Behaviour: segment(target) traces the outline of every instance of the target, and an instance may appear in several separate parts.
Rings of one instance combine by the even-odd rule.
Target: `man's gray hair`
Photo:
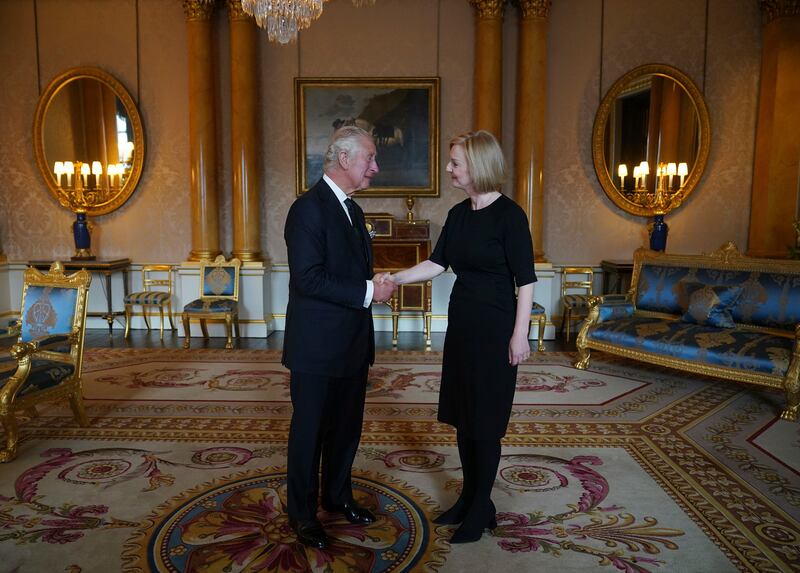
[[[372,140],[372,136],[368,132],[361,128],[354,125],[347,125],[336,130],[333,135],[324,157],[323,169],[327,171],[329,169],[338,166],[338,160],[339,154],[342,150],[350,157],[363,148],[362,139]]]

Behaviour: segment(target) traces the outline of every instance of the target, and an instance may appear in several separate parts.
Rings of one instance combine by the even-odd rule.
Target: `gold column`
[[[798,217],[798,188],[800,176],[800,114],[797,109],[800,98],[800,3],[792,0],[762,0],[761,7],[765,22],[762,39],[762,56],[751,204],[748,253],[753,256],[788,257],[788,247],[797,244],[792,224],[793,219]]]
[[[476,29],[474,75],[474,130],[483,129],[492,133],[499,139],[501,138],[502,124],[502,35],[504,0],[469,0],[476,12]]]
[[[216,164],[216,131],[214,111],[214,93],[211,36],[211,18],[216,0],[182,0],[187,23],[187,32],[189,92],[190,156],[192,227],[192,249],[188,260],[212,259],[220,253]]]
[[[259,247],[260,237],[259,185],[257,162],[257,69],[257,42],[256,28],[253,18],[243,11],[240,0],[229,0],[231,60],[231,106],[232,174],[233,256],[243,261],[261,261],[262,255]]]
[[[517,0],[520,12],[519,31],[514,164],[515,179],[514,184],[514,198],[525,210],[528,216],[533,240],[536,261],[546,261],[543,249],[543,213],[544,207],[543,184],[543,170],[546,99],[546,58],[547,22],[550,0]]]

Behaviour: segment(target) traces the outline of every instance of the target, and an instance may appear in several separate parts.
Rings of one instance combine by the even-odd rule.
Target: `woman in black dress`
[[[433,520],[439,524],[461,524],[450,540],[453,544],[479,540],[484,529],[496,527],[495,508],[490,497],[500,459],[501,439],[505,434],[513,401],[518,364],[528,358],[530,351],[528,333],[535,277],[532,242],[526,214],[516,203],[498,192],[506,173],[501,148],[492,134],[479,130],[455,138],[450,143],[450,160],[446,168],[455,187],[465,191],[468,198],[451,209],[435,248],[429,259],[413,267],[387,277],[398,284],[428,280],[440,274],[450,265],[457,277],[450,298],[437,420],[455,426],[464,479],[462,491],[455,505]]]

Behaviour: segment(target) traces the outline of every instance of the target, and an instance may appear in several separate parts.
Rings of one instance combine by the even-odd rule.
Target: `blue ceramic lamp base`
[[[73,260],[95,260],[96,257],[91,253],[91,237],[85,211],[76,211],[76,220],[72,226],[76,252],[71,258]]]
[[[650,249],[654,251],[665,251],[667,238],[669,227],[664,221],[664,214],[655,214],[653,220],[652,228],[650,236]]]

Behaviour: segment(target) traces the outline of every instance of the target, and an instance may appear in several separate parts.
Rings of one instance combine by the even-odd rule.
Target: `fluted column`
[[[187,23],[188,75],[189,82],[190,168],[192,223],[192,249],[189,260],[212,259],[220,253],[217,186],[216,173],[216,136],[211,35],[211,21],[215,0],[182,0]]]
[[[785,258],[788,254],[788,247],[797,243],[792,221],[800,216],[798,212],[798,179],[800,175],[800,114],[797,109],[800,98],[800,3],[796,0],[762,0],[761,7],[764,20],[762,39],[762,55],[750,218],[749,255]]]
[[[475,8],[476,24],[474,77],[474,129],[483,129],[492,133],[499,139],[501,138],[502,124],[502,33],[504,0],[470,0],[471,5]]]
[[[233,255],[243,261],[255,261],[262,260],[260,241],[259,187],[257,161],[257,65],[257,31],[253,18],[243,11],[240,0],[229,0],[231,63],[231,111],[232,175]]]
[[[549,0],[518,0],[517,4],[520,10],[516,104],[514,171],[514,198],[525,210],[528,216],[537,261],[546,260],[543,249],[543,215],[544,207],[543,184],[543,171],[547,75],[546,70],[547,19],[550,5]]]

